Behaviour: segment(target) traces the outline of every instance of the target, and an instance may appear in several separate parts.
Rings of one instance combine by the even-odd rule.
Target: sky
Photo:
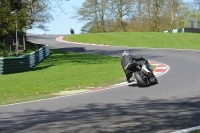
[[[78,22],[78,20],[77,19],[73,19],[71,18],[73,15],[75,11],[72,6],[81,7],[83,2],[85,2],[85,0],[70,0],[63,3],[62,7],[64,7],[65,11],[67,14],[62,13],[60,14],[60,9],[56,12],[61,15],[59,16],[54,13],[52,13],[54,20],[48,24],[45,25],[48,26],[49,31],[44,31],[36,28],[31,30],[26,31],[29,33],[36,34],[70,34],[70,29],[73,28],[75,32],[75,34],[80,34],[80,31],[84,23]]]

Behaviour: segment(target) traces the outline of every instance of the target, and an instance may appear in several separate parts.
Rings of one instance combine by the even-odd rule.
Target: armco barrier
[[[196,33],[200,33],[200,28],[185,28],[185,32]]]
[[[177,29],[164,31],[164,33],[181,33],[185,32],[196,33],[200,33],[200,28],[180,28],[182,29]]]
[[[18,57],[12,57],[0,58],[0,74],[5,74],[19,72],[26,71],[30,69],[38,64],[43,60],[50,55],[50,53],[49,46],[47,45],[39,49],[34,52],[31,53],[27,55],[23,55]]]
[[[184,28],[180,28],[182,29],[177,29],[164,31],[164,33],[183,33],[184,32]]]

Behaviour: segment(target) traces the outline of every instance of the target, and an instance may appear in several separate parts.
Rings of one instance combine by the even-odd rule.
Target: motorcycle
[[[147,60],[143,60],[145,61],[141,61],[140,65],[139,63],[137,67],[138,68],[136,72],[135,70],[134,76],[137,81],[139,86],[144,87],[150,87],[148,86],[158,84],[158,80],[157,79],[153,73],[153,71],[150,65]]]
[[[71,34],[74,34],[74,30],[72,29],[70,30]]]

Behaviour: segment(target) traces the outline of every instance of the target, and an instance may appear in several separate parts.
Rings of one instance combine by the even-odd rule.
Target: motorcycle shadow
[[[153,86],[157,85],[156,84],[148,86],[149,87],[140,86],[137,82],[133,82],[135,83],[132,83],[127,86],[132,87],[147,88]]]
[[[127,85],[130,87],[140,87],[138,83],[137,82],[135,82]]]

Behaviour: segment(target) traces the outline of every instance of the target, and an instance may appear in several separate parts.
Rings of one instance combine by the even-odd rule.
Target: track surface
[[[70,96],[48,100],[0,107],[0,133],[33,133],[37,132],[48,133],[65,133],[63,132],[72,133],[137,133],[167,133],[182,129],[198,126],[200,125],[200,81],[200,59],[199,61],[200,51],[183,50],[157,49],[127,48],[129,47],[92,46],[72,44],[63,43],[55,41],[55,38],[59,36],[51,35],[37,35],[29,37],[29,40],[36,43],[46,44],[55,49],[59,49],[68,51],[104,54],[112,56],[120,56],[123,50],[128,50],[137,55],[141,55],[148,59],[166,64],[170,67],[170,71],[164,75],[158,78],[159,84],[157,85],[146,88],[138,88],[136,84],[114,88],[112,89]]]

